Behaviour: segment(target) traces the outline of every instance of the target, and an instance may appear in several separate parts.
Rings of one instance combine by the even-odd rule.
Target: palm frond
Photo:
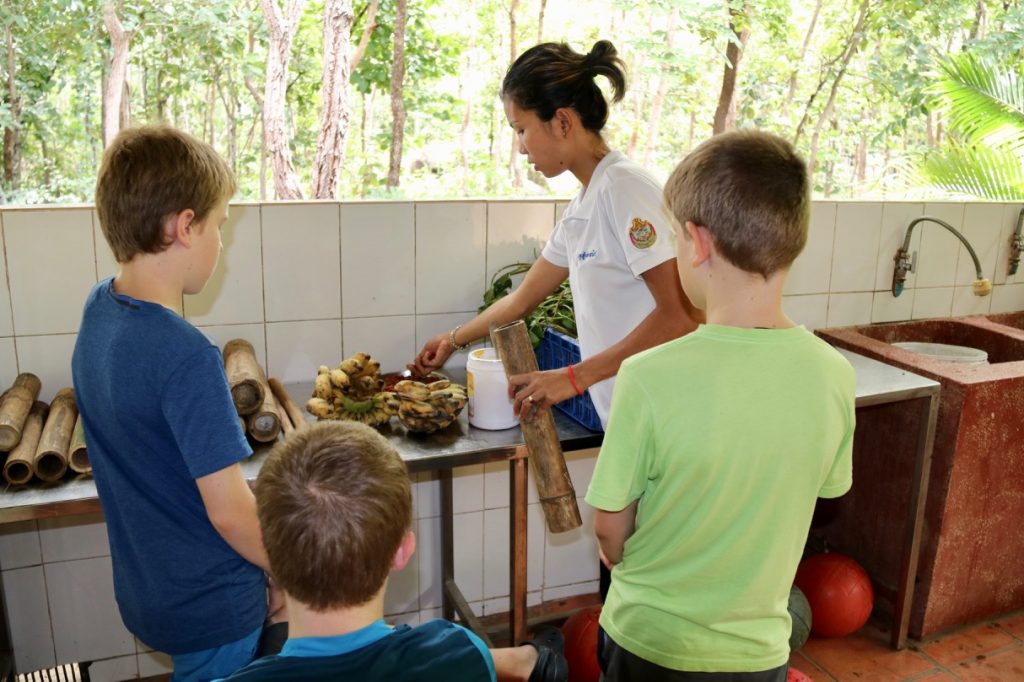
[[[1024,200],[1024,158],[1006,149],[992,149],[982,145],[971,145],[963,144],[950,140],[943,149],[929,153],[919,167],[919,178],[925,183],[954,193],[971,195],[983,198],[1010,201]]]
[[[1021,74],[989,59],[977,57],[967,51],[944,59],[939,63],[940,77],[933,90],[942,100],[948,110],[950,126],[965,139],[974,143],[980,142],[994,148],[1003,147],[1016,151],[1024,150],[1024,79]]]

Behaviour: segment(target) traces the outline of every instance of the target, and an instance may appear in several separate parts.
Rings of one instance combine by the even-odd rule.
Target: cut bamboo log
[[[529,451],[529,460],[534,472],[539,496],[549,530],[553,533],[560,533],[580,527],[582,523],[574,489],[566,465],[552,414],[548,409],[530,420],[521,420],[520,424],[526,445]],[[503,326],[493,328],[490,333],[491,340],[503,364],[507,376],[538,371],[538,366],[525,323],[520,320]]]
[[[16,447],[10,452],[4,465],[3,473],[6,480],[13,485],[22,485],[28,483],[33,475],[32,465],[40,437],[49,409],[48,405],[41,401],[35,401],[30,407],[30,411],[22,429],[21,439]]]
[[[275,397],[284,410],[288,415],[294,427],[298,429],[307,424],[306,413],[299,408],[290,397],[282,383],[277,378],[270,378],[268,382],[271,389]]]
[[[273,393],[271,388],[271,394],[279,417],[281,428],[286,435],[294,430],[294,426],[287,412]]]
[[[233,339],[224,345],[223,354],[224,362],[234,404],[239,415],[248,416],[260,409],[264,402],[266,390],[264,373],[256,359],[255,352],[251,344],[243,339]]]
[[[69,466],[74,472],[81,474],[88,474],[92,472],[91,463],[89,459],[88,453],[81,416],[79,415],[76,421],[69,448],[70,453]]]
[[[33,471],[38,478],[46,482],[58,481],[67,471],[71,439],[78,413],[74,391],[71,387],[60,390],[51,403],[49,413],[37,446],[33,464]]]
[[[247,417],[249,435],[258,442],[271,442],[277,439],[282,427],[276,401],[271,391],[267,386],[264,390],[264,400],[258,409]]]
[[[17,445],[22,436],[22,430],[30,411],[38,397],[41,387],[41,383],[38,377],[30,373],[22,373],[17,376],[12,386],[5,392],[0,400],[0,451],[10,451]]]

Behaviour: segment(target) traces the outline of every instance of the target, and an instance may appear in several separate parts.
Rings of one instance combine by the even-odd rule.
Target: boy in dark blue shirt
[[[258,512],[274,576],[284,593],[289,616],[289,637],[279,655],[261,658],[231,676],[228,682],[253,682],[291,680],[358,680],[362,682],[492,682],[496,679],[536,682],[561,682],[568,678],[568,667],[561,653],[562,637],[555,628],[538,629],[538,639],[518,647],[490,650],[471,632],[446,620],[433,620],[414,628],[404,625],[392,628],[383,621],[384,595],[389,572],[403,569],[415,550],[415,537],[411,530],[411,488],[405,464],[387,440],[371,428],[357,423],[324,421],[297,430],[276,446],[260,472],[256,486]]]
[[[209,145],[166,126],[125,129],[106,150],[97,180],[96,207],[104,235],[121,267],[118,276],[98,283],[86,301],[72,363],[74,384],[111,546],[116,599],[125,625],[148,646],[172,655],[175,680],[208,680],[229,674],[252,660],[268,609],[264,571],[268,567],[253,500],[238,463],[253,454],[240,427],[217,346],[182,317],[182,295],[199,293],[215,268],[221,249],[220,234],[236,184],[230,169]]]

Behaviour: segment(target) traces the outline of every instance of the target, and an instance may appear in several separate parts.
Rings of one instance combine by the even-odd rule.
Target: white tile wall
[[[217,266],[203,290],[197,295],[184,297],[184,311],[186,318],[196,325],[217,325],[264,322],[263,277],[261,262],[260,216],[258,207],[247,205],[229,207],[229,218],[222,230],[223,251]]]
[[[122,623],[113,594],[111,560],[109,556],[96,558],[44,564],[55,648],[58,661],[65,662],[115,657],[135,653],[135,640]]]
[[[341,252],[343,311],[345,317],[359,317],[411,315],[416,313],[415,215],[412,203],[389,203],[385,204],[341,204]]]
[[[533,262],[539,254],[550,235],[554,225],[554,208],[550,202],[491,202],[488,206],[487,255],[486,278],[487,284],[495,272],[504,266],[516,262]]]
[[[47,589],[42,566],[4,571],[2,575],[4,594],[16,670],[28,672],[56,665],[53,636],[51,629]]]
[[[92,231],[92,211],[88,209],[70,209],[66,210],[12,211],[3,213],[4,236],[15,332],[19,335],[69,333],[78,331],[83,302],[96,281],[96,270]]]
[[[429,203],[416,205],[416,313],[423,314],[475,311],[480,304],[485,285],[484,274],[487,234],[487,206],[482,203]]]
[[[836,292],[868,291],[872,289],[878,264],[878,250],[881,231],[881,205],[873,203],[844,203],[838,205],[832,256],[832,270],[830,278],[829,291]]]
[[[101,224],[97,213],[94,209],[92,213],[93,231],[93,237],[96,259],[97,282],[111,276],[115,276],[119,271],[119,266],[115,260],[108,244],[103,234]]]
[[[266,327],[267,341],[267,371],[269,375],[279,378],[283,383],[311,382],[315,379],[319,365],[335,366],[344,359],[342,351],[342,327],[340,319],[311,321],[267,323]]]
[[[49,402],[61,388],[72,386],[71,369],[71,358],[77,334],[60,334],[62,335],[22,336],[14,338],[20,371],[34,373],[41,379],[40,400]]]
[[[186,300],[186,314],[220,345],[235,336],[250,340],[270,373],[286,382],[311,381],[319,364],[334,364],[359,349],[380,358],[386,369],[399,369],[430,337],[472,319],[490,272],[514,260],[531,260],[547,238],[565,202],[482,202],[233,205],[221,267],[204,294]],[[1021,204],[815,202],[808,244],[789,277],[783,306],[793,319],[811,328],[927,317],[1024,310],[1024,274],[1006,278],[1007,244]],[[112,594],[105,528],[97,517],[0,526],[0,563],[20,670],[32,670],[74,660],[93,660],[96,680],[168,672],[169,658],[137,644],[120,624]],[[117,270],[89,209],[1,211],[9,288],[0,271],[0,388],[8,386],[19,371],[32,371],[41,376],[45,401],[70,381],[70,360],[81,303],[92,282]],[[502,462],[455,472],[456,579],[478,614],[508,609],[508,464]],[[594,592],[597,565],[591,509],[581,502],[586,528],[557,536],[547,533],[531,475],[528,485],[528,603]],[[415,623],[441,615],[439,486],[433,474],[414,475],[417,557],[392,580],[386,606],[391,621]],[[991,297],[972,296],[973,267],[958,241],[936,225],[919,225],[912,243],[921,267],[909,277],[904,295],[891,296],[892,257],[909,220],[928,210],[964,230],[996,285]],[[48,262],[55,241],[68,246],[74,295],[68,303],[62,267],[61,298],[50,308],[54,284],[32,261]],[[597,454],[594,450],[566,455],[577,495],[584,496]],[[449,367],[463,366],[465,352],[450,360]],[[40,301],[47,302],[45,311],[25,308]]]
[[[1009,275],[1010,241],[1023,209],[1021,205],[1013,204],[1004,205],[1004,213],[997,241],[997,252],[996,275],[993,282],[997,284],[1018,283],[1024,283],[1024,264],[1018,267],[1017,274]]]
[[[349,318],[343,319],[343,356],[348,357],[360,351],[368,353],[381,363],[381,367],[384,372],[405,370],[405,365],[413,361],[418,350],[415,341],[416,316],[411,315],[389,317]]]
[[[339,213],[337,204],[287,204],[262,207],[263,262],[266,321],[333,319],[341,318],[341,275]]]

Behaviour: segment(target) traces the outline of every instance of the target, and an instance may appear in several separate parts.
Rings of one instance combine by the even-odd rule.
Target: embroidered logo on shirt
[[[655,228],[651,222],[638,217],[633,219],[628,233],[630,240],[634,247],[641,249],[645,249],[650,247],[656,242],[657,236]]]
[[[584,262],[588,259],[596,257],[597,253],[597,249],[593,249],[588,251],[584,251],[577,254],[577,258],[580,263]]]

